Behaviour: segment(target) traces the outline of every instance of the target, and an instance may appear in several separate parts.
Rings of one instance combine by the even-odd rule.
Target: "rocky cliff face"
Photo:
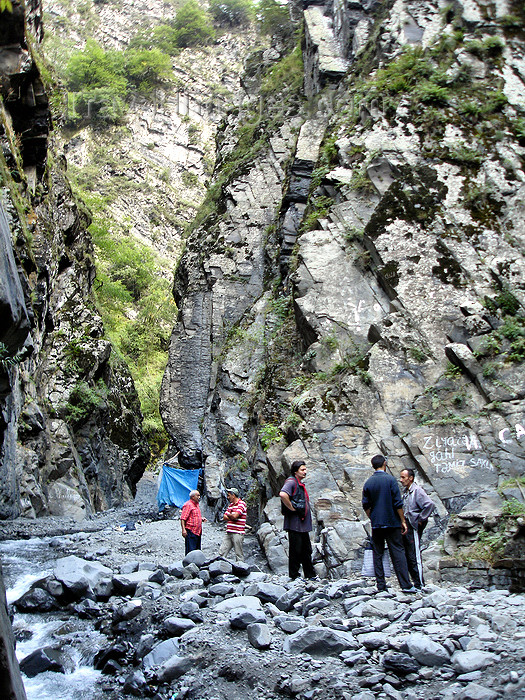
[[[370,471],[370,456],[387,452],[394,474],[409,466],[437,504],[435,526],[430,529],[427,557],[435,578],[522,585],[523,552],[524,336],[524,108],[525,81],[523,9],[517,2],[398,2],[309,4],[303,13],[304,102],[286,90],[278,96],[251,75],[245,82],[247,93],[240,110],[231,113],[224,127],[216,177],[217,205],[213,215],[192,233],[176,275],[175,292],[181,315],[173,334],[161,401],[165,421],[182,464],[204,465],[209,502],[217,502],[225,486],[236,480],[263,521],[259,534],[271,565],[279,569],[285,560],[276,493],[293,458],[305,458],[310,468],[308,487],[315,505],[318,570],[338,576],[356,567],[364,537],[361,488]],[[281,65],[279,51],[265,54],[262,64],[275,76]],[[238,154],[248,131],[253,139],[244,159]]]
[[[91,240],[86,230],[90,219],[76,204],[65,176],[65,160],[57,151],[50,136],[51,123],[48,101],[38,64],[39,15],[29,14],[28,27],[37,33],[24,34],[23,6],[14,2],[13,13],[3,12],[0,48],[0,70],[2,90],[2,187],[1,208],[2,272],[1,303],[3,320],[1,333],[2,475],[0,490],[0,517],[63,515],[79,519],[130,498],[148,461],[149,451],[140,429],[140,408],[128,369],[112,356],[111,346],[104,338],[102,323],[90,295],[95,273]]]

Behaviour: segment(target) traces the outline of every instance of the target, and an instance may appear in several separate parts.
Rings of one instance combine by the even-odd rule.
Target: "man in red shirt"
[[[227,525],[227,530],[219,551],[219,555],[225,557],[233,547],[236,555],[237,561],[244,561],[243,542],[246,527],[247,509],[246,503],[240,498],[237,489],[231,488],[227,490],[227,496],[229,505],[224,514],[223,519]]]
[[[202,518],[201,512],[199,507],[200,495],[199,491],[194,490],[189,493],[189,500],[183,506],[180,518],[183,538],[185,538],[185,555],[191,551],[201,549],[202,521],[206,522],[206,518]]]

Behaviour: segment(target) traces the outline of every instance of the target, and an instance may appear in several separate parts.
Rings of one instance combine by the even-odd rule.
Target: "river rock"
[[[357,649],[359,644],[350,633],[342,632],[323,627],[307,627],[291,635],[285,640],[283,648],[286,653],[298,654],[301,653],[308,653],[314,656],[321,656],[338,654],[343,651],[349,649]]]
[[[161,664],[157,670],[155,675],[159,683],[168,683],[177,678],[182,676],[193,668],[194,664],[194,658],[191,656],[182,657],[175,655],[173,655]]]
[[[48,591],[38,587],[34,587],[22,595],[19,599],[14,602],[14,606],[21,612],[44,612],[54,610],[59,607],[55,598]]]
[[[214,606],[214,611],[227,612],[235,608],[262,609],[262,607],[260,599],[254,596],[238,596],[236,597],[232,597],[218,603]]]
[[[192,629],[196,626],[195,622],[187,618],[169,617],[164,622],[164,629],[167,635],[174,637],[180,637],[186,632]]]
[[[306,622],[303,617],[290,615],[279,615],[274,618],[274,622],[275,626],[288,634],[292,634],[305,627],[306,626]]]
[[[162,664],[173,656],[178,655],[179,649],[179,645],[178,640],[174,638],[170,638],[156,645],[149,653],[145,655],[142,661],[144,669],[148,669]]]
[[[150,572],[146,570],[138,571],[137,571],[126,574],[118,574],[113,576],[112,581],[115,591],[122,595],[134,595],[139,584],[143,584],[149,582]]]
[[[250,624],[259,623],[266,623],[266,617],[263,611],[258,609],[234,608],[230,613],[229,621],[232,628],[241,629],[246,629]]]
[[[217,560],[212,562],[209,566],[209,573],[211,578],[215,578],[221,575],[226,574],[231,574],[233,570],[232,564],[225,560]]]
[[[221,596],[225,597],[233,594],[235,590],[235,586],[229,583],[221,582],[210,586],[208,590],[211,596]]]
[[[269,628],[267,624],[255,622],[256,623],[249,624],[247,628],[248,640],[253,647],[257,649],[268,649],[271,644],[271,636]]]
[[[418,663],[412,657],[407,654],[393,651],[389,651],[384,654],[382,661],[383,667],[385,671],[394,673],[397,675],[405,675],[418,672],[420,667]]]
[[[469,673],[476,670],[485,668],[490,665],[494,664],[498,658],[496,654],[479,650],[472,650],[468,651],[458,651],[454,653],[451,660],[454,670],[458,673]]]
[[[122,642],[119,642],[99,651],[96,653],[93,661],[93,665],[96,670],[102,670],[109,660],[112,659],[121,661],[126,658],[128,651],[128,645]]]
[[[398,612],[402,607],[399,602],[391,599],[382,599],[378,598],[365,603],[362,607],[362,615],[365,617],[378,617],[383,618],[393,612]]]
[[[357,635],[356,638],[360,644],[368,650],[380,649],[382,647],[386,646],[388,642],[388,636],[379,632],[371,632],[365,634]]]
[[[136,670],[127,676],[122,687],[124,693],[130,694],[136,697],[143,698],[148,695],[148,686],[143,672],[139,670]]]
[[[251,569],[250,565],[244,562],[238,561],[236,562],[230,562],[232,565],[232,569],[234,574],[242,579],[250,575]]]
[[[300,586],[295,586],[285,592],[274,602],[278,609],[284,612],[289,612],[298,601],[305,595],[305,591],[304,587]]]
[[[500,693],[495,690],[485,687],[477,683],[469,683],[457,697],[458,700],[495,700],[500,697]]]
[[[182,561],[182,566],[187,566],[192,563],[196,564],[197,567],[200,568],[205,564],[207,560],[206,556],[202,550],[193,550],[186,555]]]
[[[449,662],[450,658],[449,653],[442,645],[435,642],[426,635],[421,633],[413,633],[407,638],[406,643],[409,654],[420,663],[427,666],[440,666]]]
[[[79,597],[85,595],[88,591],[92,592],[97,583],[102,579],[112,576],[112,570],[97,562],[89,562],[76,556],[72,555],[57,560],[53,572],[54,577],[74,596]]]
[[[275,604],[286,592],[286,587],[268,582],[258,582],[247,585],[244,591],[244,595],[248,595],[257,597],[263,602],[270,602]]]
[[[43,672],[49,671],[65,673],[65,669],[63,665],[60,652],[50,647],[44,647],[36,650],[24,658],[20,663],[20,670],[26,675],[31,678]]]
[[[180,615],[184,618],[188,618],[196,623],[202,622],[204,619],[204,615],[200,608],[199,602],[194,599],[185,601],[180,604],[179,611]],[[206,603],[206,599],[199,597],[203,605]]]

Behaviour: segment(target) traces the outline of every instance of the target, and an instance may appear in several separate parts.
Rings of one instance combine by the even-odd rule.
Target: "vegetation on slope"
[[[182,172],[182,182],[191,192],[186,198],[171,185],[171,173],[167,169],[136,179],[132,171],[143,164],[119,154],[119,141],[128,137],[126,120],[130,105],[137,99],[155,101],[159,88],[165,91],[180,87],[172,69],[173,62],[186,47],[206,48],[222,32],[257,21],[262,33],[270,33],[279,22],[289,22],[287,12],[276,0],[264,0],[255,12],[253,0],[212,0],[207,11],[195,0],[173,0],[173,17],[156,24],[147,18],[124,50],[105,48],[93,39],[100,24],[96,5],[62,0],[64,12],[60,19],[47,17],[48,29],[58,22],[57,31],[47,31],[45,51],[52,60],[67,91],[67,108],[64,121],[70,138],[75,136],[78,129],[88,126],[93,133],[88,157],[81,162],[69,159],[69,173],[77,195],[91,210],[93,221],[90,228],[95,246],[97,270],[95,289],[97,304],[102,315],[107,335],[120,355],[129,365],[140,397],[145,429],[154,458],[161,455],[167,440],[158,408],[159,389],[166,361],[170,331],[175,322],[176,306],[172,299],[170,277],[173,260],[165,259],[134,235],[131,219],[123,215],[123,202],[136,200],[140,196],[148,210],[141,212],[154,242],[157,228],[161,237],[166,227],[172,228],[176,237],[182,234],[188,215],[195,207],[201,185],[192,172]],[[80,49],[69,36],[74,36],[80,29],[86,44]],[[194,131],[198,143],[198,125],[188,123],[190,142]],[[83,17],[80,28],[71,19],[76,12]],[[158,240],[169,253],[170,243]]]

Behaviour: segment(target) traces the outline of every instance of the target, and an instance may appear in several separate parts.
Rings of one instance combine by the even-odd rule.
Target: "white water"
[[[64,620],[62,613],[24,614],[15,611],[13,625],[14,632],[20,639],[16,646],[16,654],[19,661],[37,649],[46,646],[59,647],[65,654],[67,661],[66,673],[46,672],[32,678],[22,675],[28,700],[97,700],[105,695],[98,683],[101,678],[101,672],[93,670],[92,659],[97,650],[106,643],[106,638],[92,629],[90,622],[76,619]],[[54,560],[61,556],[60,552],[50,547],[48,539],[35,539],[0,542],[0,553],[8,603],[15,601],[28,590],[33,582],[45,577],[51,572]],[[24,638],[27,634],[31,635],[29,639]]]

